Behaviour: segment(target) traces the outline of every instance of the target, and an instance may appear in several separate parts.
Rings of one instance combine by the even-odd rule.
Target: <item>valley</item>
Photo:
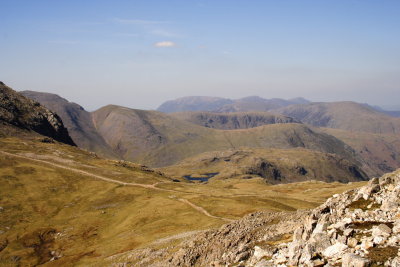
[[[176,263],[181,260],[175,250],[188,239],[200,237],[210,232],[241,224],[241,218],[258,218],[263,226],[273,227],[290,219],[298,220],[311,209],[316,208],[333,195],[351,191],[365,185],[370,178],[393,170],[399,166],[397,129],[389,130],[388,125],[396,125],[393,118],[383,122],[387,115],[368,113],[369,121],[376,116],[383,133],[378,133],[362,126],[350,129],[344,124],[323,124],[295,115],[279,115],[285,110],[313,103],[290,104],[286,102],[277,111],[215,112],[195,111],[166,114],[158,111],[139,110],[113,105],[109,105],[89,113],[80,106],[56,95],[26,91],[21,94],[2,84],[2,99],[0,103],[0,265],[86,266],[111,265],[126,262],[131,266],[156,264],[169,258]],[[339,122],[340,114],[333,121]],[[249,229],[259,227],[254,224]]]

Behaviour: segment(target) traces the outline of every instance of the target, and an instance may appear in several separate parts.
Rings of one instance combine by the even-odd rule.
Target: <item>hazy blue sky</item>
[[[64,0],[35,1],[0,0],[0,79],[15,89],[54,92],[91,110],[110,103],[137,108],[153,109],[166,100],[189,95],[206,95],[233,98],[255,95],[267,98],[275,97],[288,98],[300,96],[316,101],[354,100],[374,104],[399,105],[400,89],[400,0],[316,0],[312,1],[298,0],[255,1],[247,0],[188,0],[138,1]]]

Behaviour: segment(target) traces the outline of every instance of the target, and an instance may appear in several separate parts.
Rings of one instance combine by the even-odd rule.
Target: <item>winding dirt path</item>
[[[209,217],[217,219],[221,219],[225,221],[230,222],[235,221],[227,218],[225,218],[212,215],[203,208],[194,204],[186,199],[179,198],[181,199],[177,199],[180,201],[187,204],[193,208],[204,214]]]
[[[0,155],[1,154],[8,156],[32,161],[40,163],[67,170],[83,175],[108,182],[122,185],[127,186],[135,186],[155,190],[168,192],[179,193],[186,193],[184,192],[169,189],[159,188],[155,186],[161,182],[159,182],[150,185],[144,184],[124,182],[106,177],[78,169],[51,162],[44,160],[26,156],[7,152],[3,151],[0,151]],[[202,207],[198,206],[186,199],[180,198],[178,200],[188,205],[206,216],[216,219],[220,219],[229,222],[234,220],[225,218],[212,215]]]

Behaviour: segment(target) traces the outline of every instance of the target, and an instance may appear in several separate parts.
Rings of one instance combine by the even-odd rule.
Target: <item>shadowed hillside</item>
[[[91,114],[78,104],[70,102],[63,98],[54,94],[29,91],[22,91],[21,94],[40,103],[56,113],[61,117],[73,140],[78,146],[100,154],[104,156],[114,158],[118,157],[98,133],[94,126],[92,119]]]
[[[363,158],[365,163],[378,175],[382,175],[385,173],[393,171],[400,168],[400,139],[398,134],[377,134],[362,132],[354,132],[337,129],[324,128],[323,131],[334,136],[354,148],[359,156]]]
[[[276,112],[298,119],[303,122],[314,126],[340,129],[352,131],[356,131],[383,134],[400,134],[400,118],[395,118],[378,111],[366,105],[360,104],[353,102],[334,102],[332,103],[314,103],[299,105],[293,105],[276,110]]]
[[[4,83],[0,82],[0,132],[6,135],[12,135],[16,132],[15,127],[28,131],[32,131],[52,138],[58,141],[71,145],[75,145],[63,123],[57,114],[54,113],[39,104],[39,103],[25,97],[8,87]],[[18,130],[16,134],[20,134],[22,132]]]
[[[252,149],[234,150],[211,152],[206,152],[184,160],[175,165],[160,169],[171,176],[176,178],[193,177],[205,177],[209,174],[213,174],[212,180],[233,178],[252,179],[260,177],[270,184],[295,182],[311,180],[316,180],[328,182],[336,181],[345,182],[366,180],[368,177],[358,166],[336,155],[299,148],[294,149]]]
[[[210,128],[230,130],[237,129],[243,129],[252,128],[260,126],[269,124],[286,123],[300,123],[300,121],[286,116],[274,114],[266,112],[247,112],[225,113],[199,112],[182,112],[178,113],[172,113],[171,116],[202,126]]]

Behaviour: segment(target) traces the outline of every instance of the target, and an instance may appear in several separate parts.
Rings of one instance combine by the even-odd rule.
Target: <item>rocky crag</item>
[[[75,145],[59,116],[41,105],[37,102],[23,96],[1,82],[0,83],[0,133],[7,135],[13,135],[15,131],[12,131],[12,128],[16,128],[35,132],[42,135],[50,137],[58,141],[71,145]]]
[[[251,266],[256,267],[283,266],[344,266],[348,267],[379,266],[400,266],[400,255],[399,251],[400,243],[400,170],[371,180],[366,186],[333,196],[316,209],[308,211],[284,212],[277,213],[267,212],[258,212],[247,216],[240,220],[227,224],[216,230],[205,231],[190,239],[183,241],[180,245],[156,250],[151,248],[114,257],[114,263],[130,266],[126,260],[147,266]]]
[[[255,252],[249,262],[254,266],[341,266],[395,266],[400,266],[399,248],[400,244],[400,210],[399,206],[400,186],[400,171],[383,176],[379,179],[375,178],[369,181],[368,185],[356,190],[336,195],[327,200],[325,204],[314,210],[306,219],[304,225],[294,231],[292,242],[281,244],[274,253],[269,253],[260,247],[255,247]],[[272,258],[260,260],[263,255]]]

